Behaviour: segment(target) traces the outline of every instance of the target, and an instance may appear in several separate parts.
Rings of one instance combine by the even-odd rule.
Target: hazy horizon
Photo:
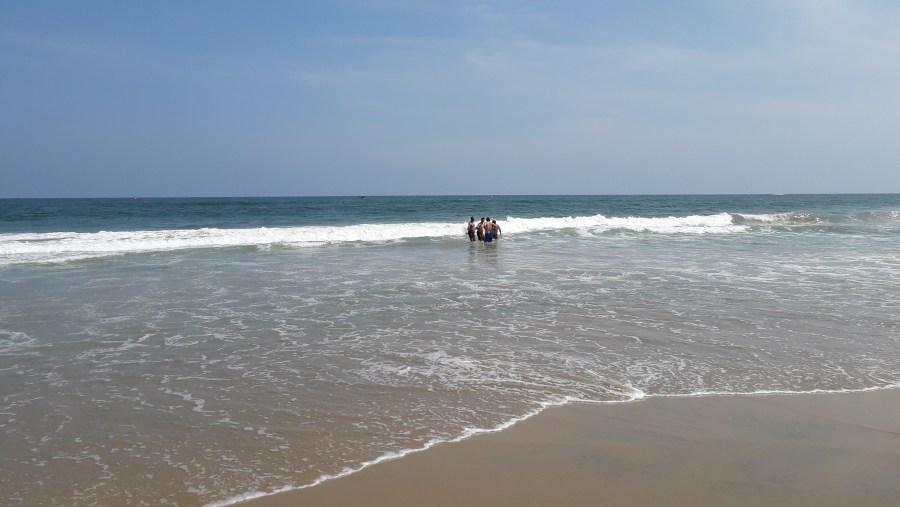
[[[354,198],[441,197],[477,197],[482,194],[361,194],[357,195],[204,195],[178,195],[134,196],[80,196],[76,197],[64,196],[36,197],[32,196],[12,197],[0,197],[0,200],[31,199],[115,199],[136,200],[167,199],[280,199],[303,198]],[[833,192],[811,193],[804,192],[786,193],[761,193],[669,193],[621,194],[579,194],[575,193],[567,194],[505,194],[481,195],[486,198],[503,197],[652,197],[656,196],[667,197],[742,196],[825,196],[832,195],[836,196],[845,195],[897,195],[899,192]]]

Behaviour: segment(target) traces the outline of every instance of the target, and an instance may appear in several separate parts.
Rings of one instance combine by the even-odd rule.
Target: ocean
[[[304,487],[443,442],[503,429],[550,406],[573,402],[628,403],[659,396],[873,390],[900,386],[900,194],[880,195],[523,196],[71,199],[0,199],[0,503],[7,505],[224,505],[286,489]],[[495,218],[502,228],[501,239],[489,244],[468,241],[464,227],[470,216]]]

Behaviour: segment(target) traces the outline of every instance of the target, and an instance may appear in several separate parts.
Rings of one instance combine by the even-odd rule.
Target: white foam
[[[197,412],[206,412],[204,409],[205,403],[205,399],[201,398],[196,398],[189,393],[176,392],[168,388],[163,387],[158,389],[166,394],[181,397],[184,401],[189,402],[193,404],[192,411]]]
[[[36,346],[39,341],[25,333],[17,331],[8,331],[0,328],[0,353],[7,354],[20,352]]]
[[[641,390],[627,385],[622,386],[627,392],[621,393],[626,399],[618,400],[593,400],[568,397],[543,403],[537,408],[521,416],[487,429],[467,428],[457,438],[446,440],[432,439],[419,448],[386,453],[375,459],[362,463],[358,466],[345,468],[341,472],[321,476],[310,484],[285,486],[268,492],[253,491],[208,504],[204,507],[223,507],[237,504],[258,498],[312,487],[329,480],[347,476],[379,463],[404,457],[410,454],[427,450],[439,444],[458,442],[479,434],[500,432],[534,416],[549,408],[574,403],[605,404],[624,404],[654,398],[681,398],[715,396],[743,396],[833,394],[880,391],[900,388],[900,382],[887,385],[855,389],[839,389],[835,390],[815,389],[807,391],[763,390],[748,392],[701,391],[679,394],[648,394]]]
[[[785,213],[762,214],[742,213],[735,213],[731,215],[739,221],[769,225],[786,225],[809,224],[817,224],[822,223],[822,219],[814,215],[808,213],[794,212],[787,212]]]
[[[329,474],[321,476],[311,483],[303,485],[287,486],[268,492],[249,492],[220,501],[209,503],[204,507],[223,507],[248,501],[253,499],[289,491],[309,488],[330,480],[346,476],[382,462],[400,458],[415,453],[427,450],[439,444],[459,442],[480,434],[501,432],[513,426],[538,414],[551,407],[560,406],[570,403],[583,401],[568,397],[541,403],[538,408],[530,411],[519,417],[511,419],[491,428],[466,428],[455,438],[445,440],[437,439],[428,440],[422,447],[386,453],[372,460],[362,463],[355,467],[348,467],[335,474]],[[639,400],[644,398],[646,394],[638,389],[628,386],[623,386],[628,392],[622,394],[627,399],[607,402],[611,403],[621,403]]]
[[[780,390],[770,390],[764,389],[746,392],[710,391],[698,391],[680,394],[656,394],[647,397],[672,398],[685,398],[715,396],[748,396],[795,395],[822,394],[842,394],[872,392],[895,389],[900,389],[900,383],[893,383],[883,386],[875,386],[862,388],[834,389],[814,389],[802,391]]]
[[[533,218],[529,219],[508,217],[506,223],[502,225],[503,234],[558,230],[562,229],[587,230],[598,232],[616,231],[645,232],[661,234],[718,234],[743,232],[747,230],[746,226],[735,224],[731,215],[725,212],[713,215],[695,215],[680,217],[607,217],[603,215],[580,217],[546,218]]]
[[[353,243],[386,243],[421,238],[464,237],[465,224],[460,222],[426,222],[410,224],[360,224],[343,226],[230,229],[208,228],[180,230],[96,232],[88,233],[65,232],[0,234],[0,266],[23,263],[58,263],[136,253],[160,252],[190,249],[244,247],[270,248],[274,246],[297,247],[315,247],[332,244]],[[579,217],[510,218],[500,223],[504,235],[575,229],[579,231],[603,232],[616,230],[665,234],[716,234],[742,232],[748,227],[735,224],[730,213],[680,217],[606,217],[602,215]]]
[[[464,223],[422,223],[413,225],[405,224],[363,224],[347,226],[234,229],[220,229],[208,228],[185,230],[131,231],[83,233],[66,232],[42,233],[0,234],[0,265],[20,263],[55,263],[133,253],[157,252],[189,249],[252,246],[260,247],[283,246],[301,247],[351,242],[387,242],[413,238],[463,236]]]

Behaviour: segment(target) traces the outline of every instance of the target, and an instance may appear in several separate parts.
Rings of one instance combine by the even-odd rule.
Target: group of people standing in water
[[[473,215],[467,225],[467,232],[469,239],[473,242],[477,240],[487,243],[492,241],[500,236],[501,230],[497,222],[489,217],[487,218],[481,218],[480,222],[476,223]]]

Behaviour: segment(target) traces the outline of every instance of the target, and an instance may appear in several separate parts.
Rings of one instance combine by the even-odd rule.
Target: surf
[[[0,265],[23,263],[55,263],[129,254],[200,249],[246,247],[309,247],[353,243],[374,243],[379,244],[420,239],[434,239],[463,237],[464,222],[422,222],[398,224],[362,224],[323,226],[235,228],[210,228],[126,231],[24,233],[0,234]],[[616,231],[646,232],[661,234],[716,234],[742,232],[748,228],[743,225],[735,225],[730,214],[721,213],[717,215],[677,217],[607,217],[603,215],[576,217],[508,218],[501,222],[503,236],[574,229],[599,232]]]
[[[275,247],[302,248],[352,244],[386,244],[410,241],[465,238],[465,219],[458,221],[434,221],[391,223],[370,223],[239,228],[211,227],[178,229],[81,232],[15,232],[0,234],[0,266],[28,263],[62,263],[139,253],[175,252],[196,249],[214,249],[248,247],[266,249]],[[593,236],[611,234],[697,235],[727,235],[749,233],[777,233],[777,228],[799,231],[812,226],[825,227],[879,224],[894,228],[900,219],[900,211],[870,211],[851,215],[790,211],[774,213],[725,212],[679,216],[610,216],[602,214],[567,216],[522,217],[509,215],[499,222],[503,237],[514,237],[527,240],[529,234],[558,234],[562,236]]]

